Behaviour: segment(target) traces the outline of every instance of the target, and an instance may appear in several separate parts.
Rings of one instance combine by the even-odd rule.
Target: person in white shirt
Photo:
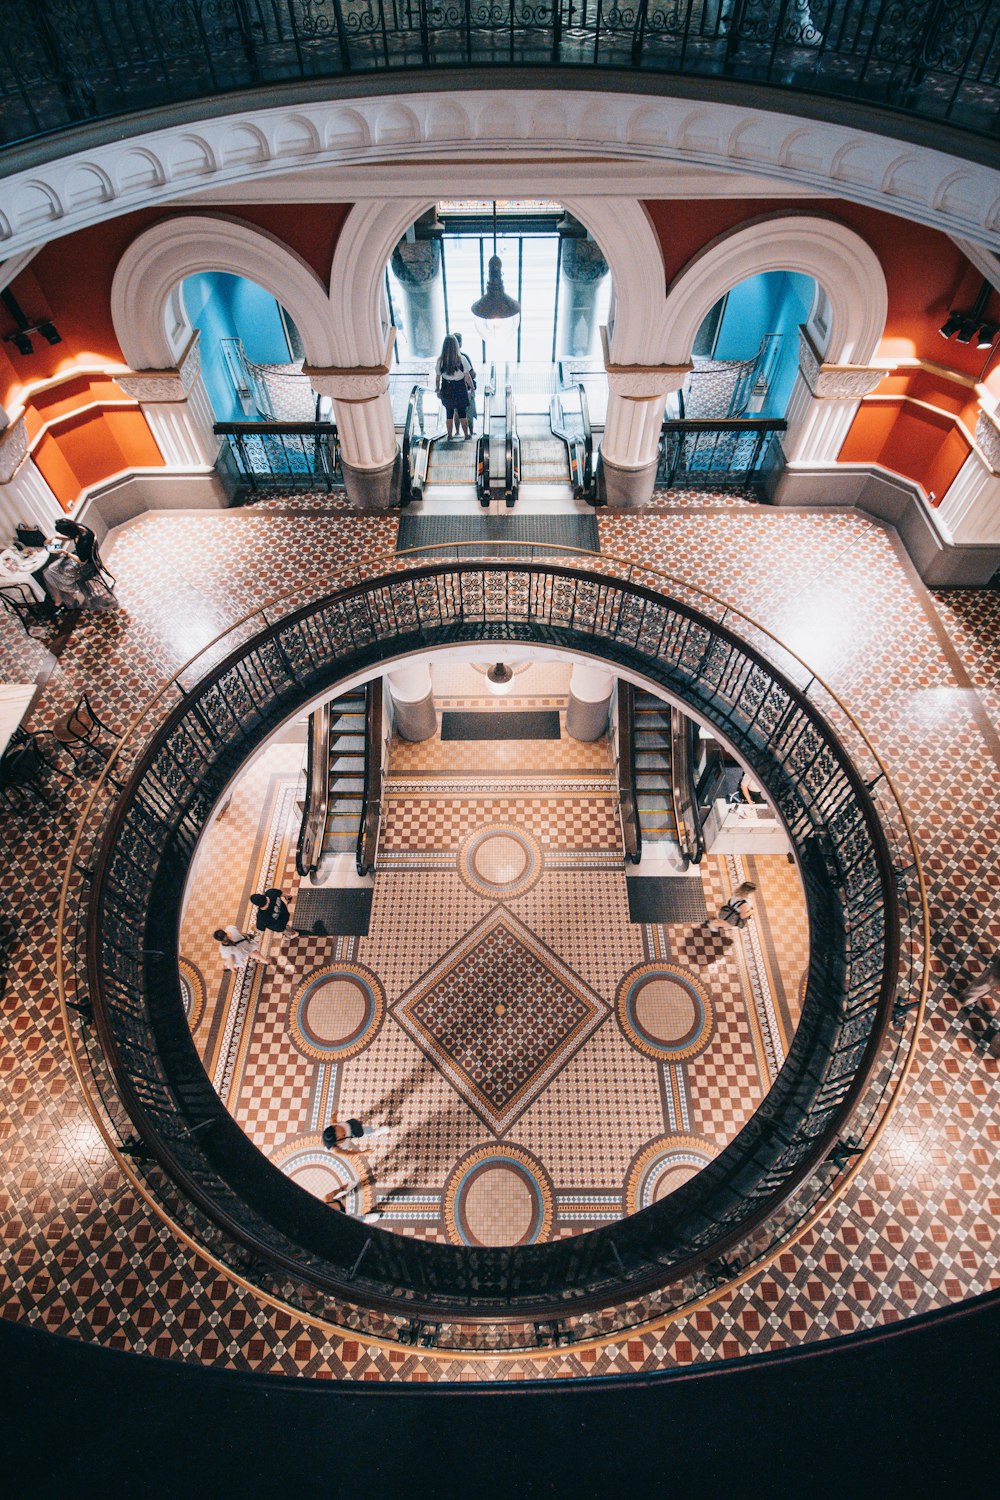
[[[245,934],[237,927],[231,924],[224,928],[216,929],[212,935],[219,944],[219,954],[224,969],[235,972],[242,971],[251,960],[263,968],[267,962],[260,955],[262,935],[258,933]]]

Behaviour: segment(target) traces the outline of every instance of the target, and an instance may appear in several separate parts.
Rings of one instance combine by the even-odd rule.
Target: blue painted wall
[[[773,373],[767,398],[760,414],[764,416],[783,416],[798,368],[798,326],[806,321],[814,299],[815,285],[811,277],[796,273],[780,271],[759,274],[740,283],[730,291],[720,325],[714,355],[718,359],[748,359],[755,354],[765,334],[775,333],[783,335],[780,358]]]
[[[217,421],[246,420],[246,415],[237,398],[223,358],[219,340],[226,338],[241,338],[249,360],[258,363],[287,363],[291,357],[278,305],[271,295],[251,281],[228,273],[208,272],[188,277],[181,286],[185,307],[192,324],[201,331],[201,366],[203,378]]]

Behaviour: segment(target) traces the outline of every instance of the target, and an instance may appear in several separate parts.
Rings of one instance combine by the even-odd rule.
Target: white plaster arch
[[[871,247],[855,232],[832,218],[794,212],[760,218],[722,235],[701,250],[676,277],[666,297],[667,363],[687,363],[701,322],[717,301],[737,283],[762,272],[783,270],[811,276],[829,299],[830,325],[824,357],[828,363],[867,365],[872,359],[884,329],[888,304],[887,286],[881,264]]]
[[[993,249],[1000,243],[1000,170],[927,146],[908,146],[851,125],[814,121],[806,130],[796,114],[652,94],[603,90],[505,89],[493,78],[488,92],[476,87],[394,94],[391,106],[377,93],[361,98],[309,100],[212,116],[210,99],[196,129],[178,124],[140,131],[135,117],[116,123],[116,139],[93,142],[69,157],[62,155],[58,136],[36,146],[52,151],[51,159],[6,177],[0,229],[0,255],[6,256],[134,208],[293,174],[319,172],[327,202],[384,198],[383,178],[371,167],[405,163],[418,175],[432,165],[440,187],[466,166],[471,180],[493,163],[512,163],[512,143],[530,141],[530,156],[540,181],[550,171],[563,185],[550,184],[549,195],[579,194],[583,177],[598,183],[599,193],[619,192],[618,181],[630,168],[647,172],[646,197],[669,196],[667,173],[678,164],[690,172],[727,173],[772,181],[776,189],[828,193],[893,212]],[[97,203],[88,179],[73,170],[89,166],[103,172],[113,195]],[[247,159],[248,132],[257,132],[262,148],[258,159]]]
[[[615,322],[611,345],[612,359],[619,364],[657,364],[662,362],[666,324],[662,254],[659,239],[642,203],[622,198],[561,196],[558,200],[590,231],[608,262],[614,290]],[[384,357],[386,333],[383,272],[389,257],[408,227],[437,200],[414,198],[355,204],[348,215],[337,243],[331,270],[330,295],[339,365],[379,365]],[[451,194],[462,192],[460,172],[449,184]],[[530,168],[525,168],[526,192],[531,192]]]
[[[246,277],[269,291],[290,314],[301,334],[308,363],[325,366],[335,362],[329,300],[319,277],[301,257],[265,230],[225,215],[189,213],[164,221],[141,233],[124,252],[113,278],[110,309],[116,333],[127,362],[135,370],[173,368],[185,348],[191,332],[176,291],[187,276],[206,271],[222,271]]]

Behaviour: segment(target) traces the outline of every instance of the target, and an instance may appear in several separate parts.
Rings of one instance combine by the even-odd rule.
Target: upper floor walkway
[[[540,87],[587,83],[622,91],[670,89],[718,101],[789,111],[838,122],[848,114],[853,124],[989,162],[1000,125],[1000,7],[995,0],[919,0],[904,6],[882,0],[668,0],[611,6],[600,0],[452,0],[188,0],[174,7],[150,6],[145,0],[36,0],[31,6],[9,6],[0,43],[0,146],[9,149],[71,129],[136,114],[148,129],[156,112],[174,115],[201,100],[230,98],[233,108],[328,95],[330,79],[348,94],[380,74],[380,89],[434,73],[436,86],[469,81],[470,74]],[[49,156],[62,145],[54,141],[34,148]]]

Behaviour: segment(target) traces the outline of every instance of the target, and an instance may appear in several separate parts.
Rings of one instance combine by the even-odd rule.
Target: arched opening
[[[815,318],[812,311],[821,295],[813,278],[798,272],[778,270],[751,276],[735,284],[710,310],[696,333],[692,354],[693,368],[683,390],[683,413],[693,418],[757,416],[775,418],[784,417],[799,367],[799,328]]]
[[[247,277],[219,271],[203,271],[187,277],[179,287],[187,320],[200,336],[201,375],[217,422],[266,420],[309,421],[315,417],[316,397],[302,369],[304,353],[301,337],[290,315],[273,295]]]

